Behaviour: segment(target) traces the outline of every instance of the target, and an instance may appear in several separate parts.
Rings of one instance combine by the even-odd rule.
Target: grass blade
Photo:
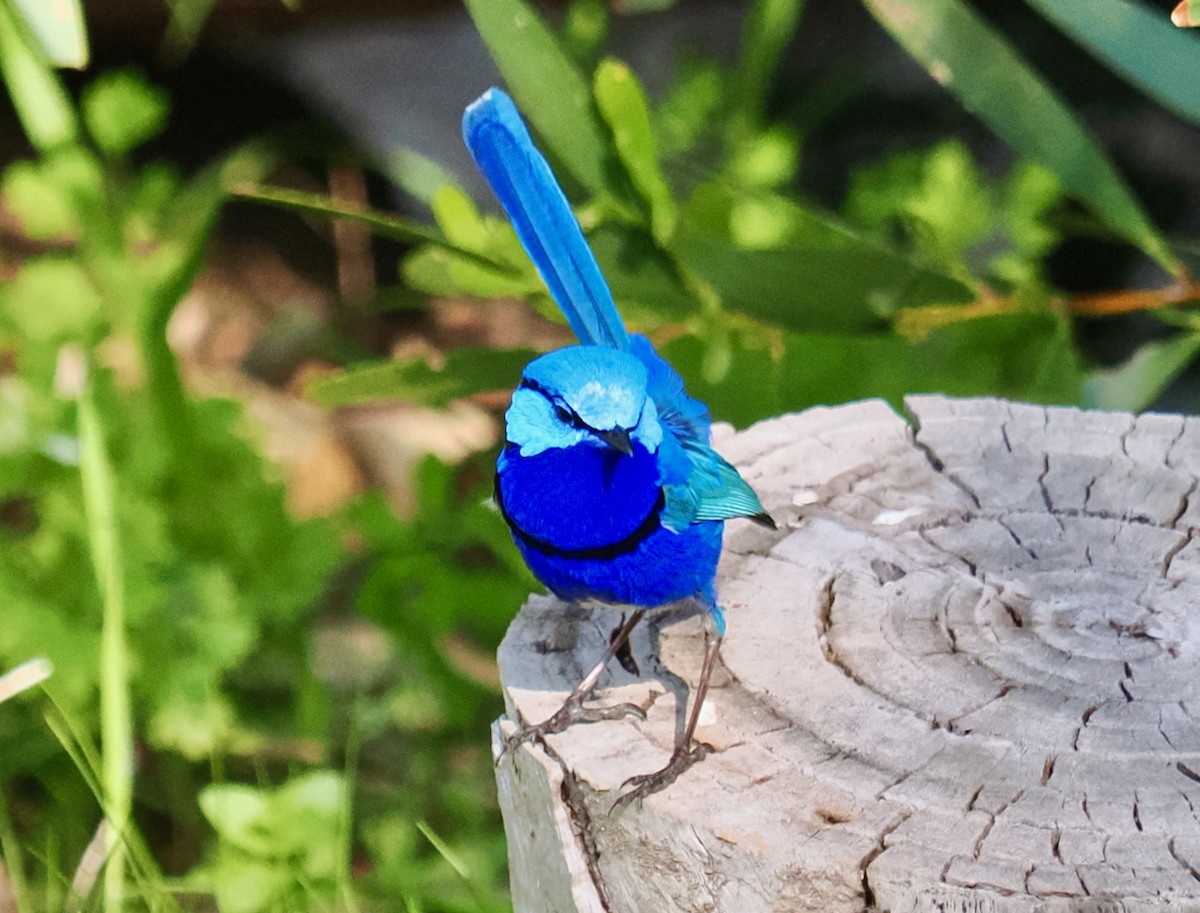
[[[45,681],[52,674],[53,668],[50,662],[44,658],[37,658],[23,663],[0,677],[0,704],[5,701]]]
[[[1071,192],[1086,203],[1105,224],[1143,250],[1176,276],[1182,276],[1183,269],[1096,141],[1052,89],[1017,54],[1008,43],[959,0],[863,0],[869,11],[928,72],[1014,149],[1051,169]]]

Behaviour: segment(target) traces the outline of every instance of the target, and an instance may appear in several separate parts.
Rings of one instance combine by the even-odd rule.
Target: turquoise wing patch
[[[775,524],[763,507],[757,495],[733,466],[705,444],[684,440],[683,445],[692,463],[692,469],[686,485],[664,485],[666,502],[662,518],[663,525],[679,532],[689,524],[709,520],[725,520],[745,516],[765,526],[775,529]]]

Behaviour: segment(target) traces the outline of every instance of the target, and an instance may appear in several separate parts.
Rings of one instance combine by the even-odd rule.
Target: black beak
[[[605,431],[595,431],[596,435],[608,445],[619,452],[627,456],[633,456],[633,450],[629,435],[629,431],[620,427]]]

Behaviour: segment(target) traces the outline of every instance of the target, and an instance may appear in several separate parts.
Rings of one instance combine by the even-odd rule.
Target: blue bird
[[[524,725],[507,746],[564,730],[569,725],[641,711],[628,705],[591,711],[583,705],[609,661],[623,648],[632,630],[648,609],[692,599],[706,614],[705,652],[700,679],[682,737],[663,770],[629,779],[634,788],[617,801],[622,804],[665,787],[706,753],[704,746],[691,744],[726,625],[714,588],[724,520],[742,516],[775,527],[753,490],[711,446],[708,408],[686,394],[682,379],[644,336],[627,334],[607,285],[566,198],[508,95],[493,87],[467,108],[463,120],[464,142],[510,218],[520,240],[581,344],[544,354],[527,364],[506,414],[506,441],[497,463],[496,498],[520,552],[537,578],[563,600],[595,600],[634,608],[611,638],[609,650],[553,717],[538,725]]]

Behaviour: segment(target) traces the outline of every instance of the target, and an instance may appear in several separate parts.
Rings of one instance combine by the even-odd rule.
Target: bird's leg
[[[572,691],[558,711],[542,723],[522,726],[519,730],[505,740],[504,752],[514,749],[526,741],[561,732],[576,723],[585,723],[616,719],[628,716],[646,717],[644,710],[635,704],[625,703],[605,708],[585,708],[582,703],[591,693],[608,664],[627,642],[633,630],[645,613],[645,609],[635,609],[612,634],[608,648],[602,658],[597,664]]]
[[[689,713],[685,729],[665,767],[653,773],[632,777],[622,785],[633,787],[618,798],[612,807],[612,811],[644,798],[668,786],[693,765],[704,758],[709,751],[708,747],[700,743],[693,744],[694,733],[698,723],[700,712],[705,700],[711,676],[716,663],[723,635],[705,630],[705,652],[693,705]]]

